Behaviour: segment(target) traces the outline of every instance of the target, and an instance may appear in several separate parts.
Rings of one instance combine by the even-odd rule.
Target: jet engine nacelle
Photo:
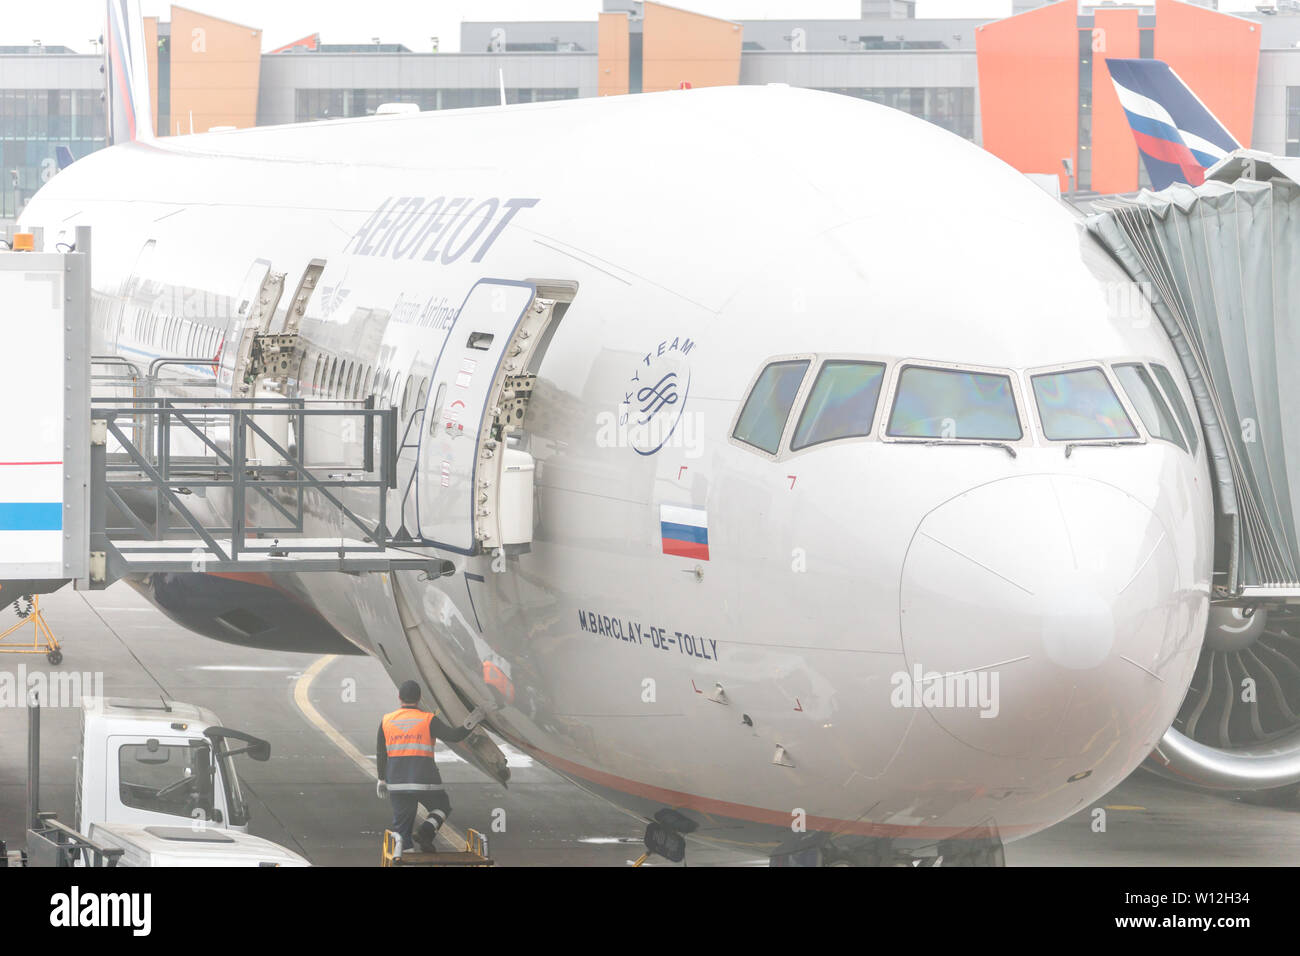
[[[1300,612],[1285,606],[1275,608],[1216,606],[1211,608],[1206,637],[1195,674],[1179,713],[1148,762],[1148,766],[1165,776],[1209,789],[1237,791],[1263,791],[1300,784]]]
[[[275,586],[267,575],[221,575],[201,573],[171,574],[151,574],[143,580],[128,579],[133,586],[173,621],[190,631],[230,644],[263,649],[324,654],[361,654],[366,653],[349,641],[308,605]]]

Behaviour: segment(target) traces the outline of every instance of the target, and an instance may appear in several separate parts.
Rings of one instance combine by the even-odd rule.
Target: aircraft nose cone
[[[900,593],[901,631],[914,694],[905,704],[924,707],[950,734],[978,749],[1005,756],[1070,758],[1104,753],[1136,735],[1154,740],[1166,728],[1155,726],[1186,689],[1181,683],[1195,619],[1196,598],[1182,590],[1174,547],[1155,513],[1117,487],[1081,477],[1039,475],[1006,479],[976,488],[937,507],[918,526],[904,563]]]

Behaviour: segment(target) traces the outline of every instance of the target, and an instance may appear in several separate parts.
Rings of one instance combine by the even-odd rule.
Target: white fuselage
[[[988,153],[914,118],[850,98],[784,88],[729,88],[207,134],[112,149],[80,161],[43,189],[23,216],[52,242],[81,224],[94,226],[95,350],[144,362],[159,355],[212,355],[238,341],[240,287],[256,259],[287,275],[285,301],[313,258],[326,266],[299,328],[307,350],[293,394],[308,399],[376,395],[410,413],[405,384],[430,379],[456,308],[481,278],[577,283],[540,366],[522,443],[537,461],[535,532],[528,552],[503,556],[446,553],[457,573],[435,581],[395,575],[420,627],[404,630],[390,575],[284,575],[277,585],[302,597],[400,681],[423,671],[409,645],[419,640],[468,699],[498,702],[492,728],[557,771],[647,817],[667,806],[694,816],[704,837],[771,849],[797,842],[801,813],[809,830],[928,844],[990,825],[1009,840],[1052,825],[1107,791],[1141,762],[1173,720],[1196,663],[1207,615],[1212,540],[1211,495],[1203,442],[1194,456],[1164,440],[1068,448],[1043,437],[1026,371],[1074,363],[1157,362],[1183,376],[1161,327],[1134,308],[1135,289],[1064,208]],[[731,438],[740,406],[762,367],[781,356],[867,358],[888,363],[872,435],[768,455]],[[883,427],[902,360],[992,368],[1012,374],[1024,438],[1001,445],[892,442]],[[643,377],[670,366],[690,385],[670,410],[678,425],[657,452],[609,426]],[[996,701],[980,708],[897,696],[897,673],[996,673]],[[707,561],[663,554],[660,505],[707,513]],[[437,494],[436,455],[405,453],[401,478],[419,466],[422,494]],[[192,316],[145,311],[142,282],[157,302],[198,302]],[[508,673],[509,697],[485,685],[485,661]],[[313,534],[342,533],[334,518],[320,518]]]

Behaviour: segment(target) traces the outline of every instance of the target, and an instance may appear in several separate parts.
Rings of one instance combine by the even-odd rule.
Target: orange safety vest
[[[381,723],[387,755],[387,781],[390,790],[439,790],[443,787],[436,770],[434,755],[436,742],[430,731],[429,722],[433,714],[414,708],[402,708],[384,716]]]
[[[430,732],[429,724],[432,714],[413,708],[403,708],[383,716],[382,723],[388,757],[433,757],[435,741]]]

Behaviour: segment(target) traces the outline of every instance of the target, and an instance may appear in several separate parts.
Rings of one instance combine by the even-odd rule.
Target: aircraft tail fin
[[[149,61],[139,0],[107,0],[108,18],[105,47],[106,57],[105,66],[109,112],[109,144],[153,139],[154,135],[149,78]]]
[[[56,156],[58,168],[61,171],[69,167],[75,160],[70,148],[64,145],[56,146]]]
[[[1205,171],[1241,145],[1168,64],[1156,59],[1107,59],[1106,63],[1121,104],[1125,111],[1153,187],[1159,191],[1176,182],[1198,187],[1203,183]]]

